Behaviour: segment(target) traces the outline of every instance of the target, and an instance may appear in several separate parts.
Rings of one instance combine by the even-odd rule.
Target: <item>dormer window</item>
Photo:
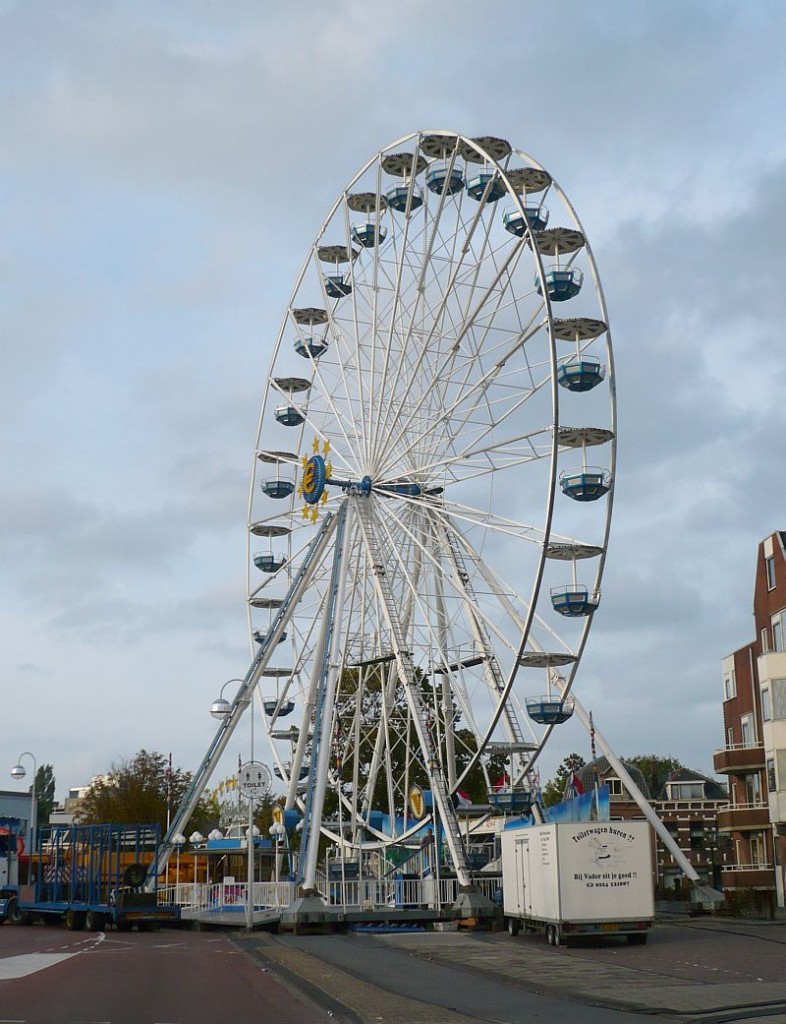
[[[668,782],[666,785],[668,799],[673,800],[705,800],[705,783],[701,781],[683,781],[681,782]]]

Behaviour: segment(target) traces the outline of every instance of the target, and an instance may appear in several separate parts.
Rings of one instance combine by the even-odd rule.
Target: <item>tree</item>
[[[544,802],[548,807],[558,803],[563,799],[566,784],[574,772],[585,766],[586,762],[582,756],[574,752],[567,756],[558,767],[554,778],[545,785],[542,792]]]
[[[624,758],[625,763],[632,765],[640,770],[647,784],[652,798],[656,797],[662,789],[670,773],[684,767],[678,759],[670,755],[664,757],[654,754],[645,754]]]
[[[171,759],[161,754],[142,749],[130,760],[123,760],[111,766],[107,774],[95,780],[88,790],[78,814],[80,824],[94,824],[106,822],[149,824],[158,824],[163,835],[166,831],[168,812],[174,815],[191,780],[191,773],[171,766]],[[206,799],[202,799],[185,828],[186,834],[195,829],[205,834],[217,825],[214,806]]]
[[[56,781],[52,764],[44,764],[37,768],[35,779],[36,805],[37,822],[39,826],[48,824],[55,802]]]

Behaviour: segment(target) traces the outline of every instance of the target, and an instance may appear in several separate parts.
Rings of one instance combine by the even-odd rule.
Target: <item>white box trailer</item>
[[[550,945],[570,944],[572,939],[595,935],[624,934],[630,943],[644,944],[653,923],[654,907],[651,826],[645,821],[555,823],[503,830],[501,837],[503,898],[504,915],[509,932],[515,936],[522,927],[531,931],[545,931]]]

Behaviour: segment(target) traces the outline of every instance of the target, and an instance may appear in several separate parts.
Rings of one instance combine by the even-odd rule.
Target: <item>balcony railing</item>
[[[760,801],[738,804],[728,804],[719,808],[717,820],[718,830],[723,831],[749,830],[765,828],[770,824],[769,807],[767,803]]]
[[[713,764],[716,772],[722,774],[744,774],[765,768],[765,754],[763,745],[759,743],[753,744],[731,744],[714,752],[713,757]]]
[[[770,864],[740,864],[738,865],[724,865],[721,870],[722,886],[727,889],[738,888],[756,888],[775,889],[776,885],[774,866]]]

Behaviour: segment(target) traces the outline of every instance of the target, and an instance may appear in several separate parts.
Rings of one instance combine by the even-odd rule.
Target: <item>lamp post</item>
[[[279,871],[280,845],[285,833],[285,829],[284,825],[278,822],[274,821],[270,827],[269,832],[275,842],[274,866],[276,891],[276,905],[279,906]]]
[[[35,853],[36,847],[37,814],[36,793],[37,760],[32,753],[25,751],[19,757],[16,765],[12,767],[10,774],[14,779],[19,780],[24,779],[26,775],[26,771],[23,765],[20,763],[22,758],[26,756],[31,758],[33,762],[33,781],[31,789],[31,806],[30,829],[31,854]]]
[[[172,843],[176,849],[176,896],[175,903],[179,902],[177,897],[180,881],[179,871],[180,869],[180,854],[182,846],[187,842],[186,837],[178,832],[172,839]]]
[[[210,712],[213,717],[219,719],[225,719],[231,712],[232,706],[230,702],[223,697],[224,689],[231,683],[235,683],[244,684],[244,679],[235,678],[228,680],[222,685],[219,697],[214,700],[211,706]]]
[[[246,913],[246,926],[248,931],[253,928],[253,890],[255,878],[255,837],[260,834],[260,830],[253,822],[254,803],[249,799],[249,826],[245,831],[247,842],[247,890]]]
[[[198,856],[196,850],[198,844],[204,842],[204,837],[199,831],[195,831],[190,835],[189,840],[194,850],[194,883],[197,884],[198,868]]]

